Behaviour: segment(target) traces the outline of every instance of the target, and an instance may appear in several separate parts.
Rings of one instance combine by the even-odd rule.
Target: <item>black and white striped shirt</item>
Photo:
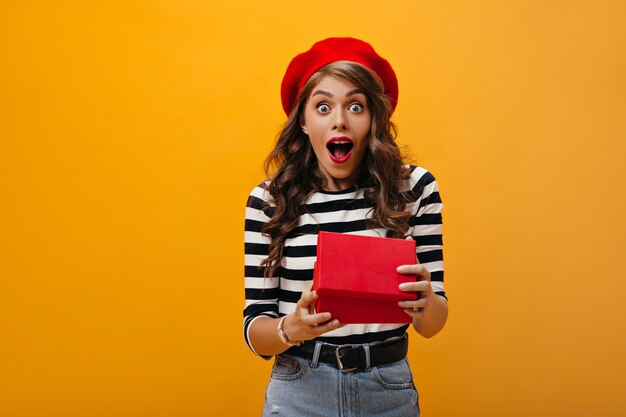
[[[310,196],[304,205],[298,226],[285,243],[282,262],[275,278],[264,278],[260,264],[268,255],[270,239],[261,233],[262,226],[270,219],[263,210],[265,203],[271,200],[266,182],[254,188],[248,198],[245,219],[245,284],[244,337],[251,350],[256,353],[250,341],[248,331],[254,320],[261,316],[278,317],[293,312],[303,290],[310,288],[313,275],[313,265],[316,258],[317,235],[319,231],[326,231],[386,237],[387,229],[367,229],[367,223],[372,207],[364,198],[362,189],[349,189],[336,192],[324,191],[317,192]],[[408,234],[416,240],[417,259],[430,271],[433,290],[439,295],[446,296],[443,284],[442,220],[441,213],[443,207],[436,182],[431,173],[421,167],[409,166],[412,174],[401,189],[411,198],[407,208],[412,214]],[[351,324],[327,333],[318,339],[329,343],[344,344],[368,343],[404,334],[409,324]]]

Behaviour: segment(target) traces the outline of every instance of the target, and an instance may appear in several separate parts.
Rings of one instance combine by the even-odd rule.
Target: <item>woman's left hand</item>
[[[402,265],[397,268],[397,273],[416,276],[416,282],[406,282],[399,285],[399,290],[410,293],[417,293],[417,297],[411,300],[399,301],[398,305],[403,308],[405,312],[415,320],[421,318],[425,310],[431,303],[435,295],[431,285],[431,279],[430,272],[423,266],[419,264],[412,265]]]

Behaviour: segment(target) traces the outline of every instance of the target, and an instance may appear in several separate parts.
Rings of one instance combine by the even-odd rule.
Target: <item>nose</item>
[[[349,126],[348,125],[348,121],[346,113],[345,115],[345,110],[340,108],[335,112],[333,122],[332,130],[348,130]]]

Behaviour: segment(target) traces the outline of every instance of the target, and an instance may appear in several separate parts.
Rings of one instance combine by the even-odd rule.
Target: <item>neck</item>
[[[326,179],[322,187],[325,191],[342,191],[354,187],[357,183],[355,175],[347,178],[337,178],[327,175],[326,174]]]

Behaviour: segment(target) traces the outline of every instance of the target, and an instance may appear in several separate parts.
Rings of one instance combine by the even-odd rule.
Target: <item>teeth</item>
[[[339,144],[347,144],[351,142],[348,141],[334,141],[330,143]]]

